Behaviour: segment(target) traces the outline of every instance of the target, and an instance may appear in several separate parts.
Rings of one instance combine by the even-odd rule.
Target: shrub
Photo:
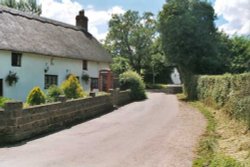
[[[63,94],[63,93],[62,89],[55,85],[53,85],[49,87],[47,94],[47,101],[49,102],[53,102],[57,101],[59,96]]]
[[[83,89],[80,84],[78,79],[73,75],[70,75],[68,79],[62,83],[61,87],[63,91],[67,98],[72,99],[72,98],[74,99],[86,96],[86,94],[83,90]]]
[[[9,101],[11,100],[11,99],[3,97],[0,97],[0,107],[4,107],[4,104]]]
[[[120,86],[121,90],[131,89],[131,98],[135,100],[142,100],[146,98],[145,87],[145,85],[140,75],[137,73],[133,71],[127,71],[119,76]]]
[[[44,103],[45,103],[46,97],[45,95],[39,87],[34,87],[30,92],[27,98],[27,103],[30,105],[38,105]]]

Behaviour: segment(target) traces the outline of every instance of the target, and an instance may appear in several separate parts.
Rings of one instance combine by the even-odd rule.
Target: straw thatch
[[[70,25],[38,16],[28,14],[12,9],[6,7],[0,6],[0,50],[6,50],[31,53],[69,58],[91,60],[101,62],[111,62],[111,57],[96,39],[89,33],[75,26]]]

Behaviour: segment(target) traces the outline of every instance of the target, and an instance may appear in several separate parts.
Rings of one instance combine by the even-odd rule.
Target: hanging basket
[[[7,79],[5,79],[9,86],[13,86],[12,85],[17,83],[19,79],[19,77],[18,77],[16,72],[9,71],[9,73],[6,78]]]

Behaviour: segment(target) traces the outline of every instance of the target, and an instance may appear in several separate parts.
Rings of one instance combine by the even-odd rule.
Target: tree
[[[40,15],[42,11],[41,9],[41,5],[38,5],[36,0],[19,0],[21,1],[13,0],[0,0],[0,4],[8,7],[17,9],[21,11],[29,13],[34,14]]]
[[[182,79],[184,83],[185,90],[188,96],[188,85],[190,77],[194,74],[214,74],[219,73],[220,66],[224,62],[221,62],[218,56],[217,51],[216,29],[214,24],[215,16],[213,8],[209,3],[203,1],[195,0],[190,1],[188,0],[168,0],[163,9],[159,15],[159,28],[162,40],[163,49],[168,58],[170,62],[177,65],[181,73]]]
[[[121,15],[113,15],[109,23],[109,32],[105,41],[105,46],[110,52],[113,57],[120,56],[128,59],[130,64],[137,72],[141,74],[142,70],[149,58],[151,54],[151,46],[155,37],[156,31],[156,23],[153,17],[153,13],[145,13],[141,17],[138,12],[129,10],[125,14]]]
[[[238,73],[249,72],[250,70],[250,39],[246,37],[242,36],[234,36],[231,40],[232,44],[231,51],[232,54],[230,63],[230,71],[233,73]]]
[[[249,72],[250,70],[250,38],[245,36],[239,36],[235,35],[231,37],[230,37],[226,34],[222,32],[218,32],[218,44],[219,56],[224,63],[224,66],[220,66],[224,69],[224,72],[237,73]]]
[[[111,69],[114,74],[118,76],[123,73],[127,71],[132,69],[132,67],[130,65],[129,60],[123,57],[119,56],[113,58],[113,63],[111,65]]]
[[[144,78],[145,82],[150,83],[154,83],[152,84],[159,83],[167,83],[171,82],[170,75],[172,71],[172,65],[168,62],[167,57],[164,53],[162,49],[162,43],[160,38],[158,36],[156,40],[154,40],[152,47],[152,54],[149,58],[149,60],[146,64],[144,74]]]

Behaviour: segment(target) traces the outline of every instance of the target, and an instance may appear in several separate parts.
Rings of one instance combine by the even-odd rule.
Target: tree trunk
[[[181,76],[181,79],[183,83],[184,87],[184,93],[187,97],[188,100],[196,100],[197,98],[197,76],[196,76],[190,71],[182,67],[179,67],[180,72]]]

